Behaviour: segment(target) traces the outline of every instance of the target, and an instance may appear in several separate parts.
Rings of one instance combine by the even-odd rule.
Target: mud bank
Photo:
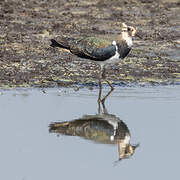
[[[122,1],[118,0],[108,1],[109,0],[67,1],[63,0],[59,1],[55,0],[47,1],[36,1],[32,0],[28,1],[14,1],[8,0],[0,2],[0,88],[23,87],[45,87],[64,86],[76,83],[90,83],[94,84],[97,82],[98,70],[99,67],[92,63],[71,55],[68,51],[60,49],[54,49],[50,47],[50,39],[58,35],[83,36],[88,35],[105,37],[113,40],[114,36],[119,33],[121,23],[124,22],[137,28],[139,37],[134,38],[134,47],[129,56],[118,64],[107,67],[107,75],[108,79],[115,83],[123,82],[124,83],[155,83],[159,84],[164,83],[175,83],[180,82],[180,1],[170,1],[134,0]]]

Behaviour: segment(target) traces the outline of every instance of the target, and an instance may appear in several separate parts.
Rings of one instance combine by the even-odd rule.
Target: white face
[[[124,23],[122,23],[122,27],[121,30],[125,32],[127,32],[127,30],[128,26]]]
[[[129,37],[125,39],[126,43],[127,43],[128,47],[132,47],[133,44],[132,39],[133,38]]]
[[[136,32],[136,29],[134,27],[130,26],[128,26],[124,23],[122,23],[122,29],[121,27],[122,32],[126,32],[129,34],[127,35],[131,37],[135,36]]]
[[[135,36],[136,32],[136,29],[134,27],[128,26],[127,30],[130,37],[131,35],[131,37]]]
[[[124,139],[124,144],[129,144],[130,142],[130,136],[131,135],[127,134]]]
[[[128,46],[128,47],[132,47],[133,43],[132,41],[132,37],[135,36],[136,30],[134,27],[130,26],[128,26],[124,23],[122,23],[122,26],[121,31],[122,29],[121,38],[120,36],[121,40],[127,41],[126,42]]]

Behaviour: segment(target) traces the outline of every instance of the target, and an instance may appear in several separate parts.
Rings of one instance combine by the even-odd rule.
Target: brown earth
[[[114,36],[119,33],[121,23],[124,22],[137,28],[139,38],[135,36],[133,49],[128,57],[120,62],[119,64],[108,66],[106,76],[114,83],[153,83],[157,84],[161,83],[166,84],[180,82],[180,1],[127,0],[89,0],[85,1],[81,0],[44,0],[39,1],[31,0],[0,0],[0,88],[21,87],[44,87],[65,86],[70,84],[79,83],[85,84],[87,83],[94,84],[97,82],[98,70],[98,66],[92,63],[79,58],[62,49],[54,49],[50,47],[50,39],[57,35],[82,36],[88,35],[97,36],[108,38],[113,40]]]

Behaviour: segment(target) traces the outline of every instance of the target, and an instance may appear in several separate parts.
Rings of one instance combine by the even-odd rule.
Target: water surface
[[[180,123],[179,119],[180,115],[179,106],[180,108],[180,86],[160,86],[158,87],[117,87],[106,102],[106,106],[108,113],[114,115],[122,120],[127,126],[131,134],[131,144],[141,143],[131,158],[122,160],[114,167],[114,163],[119,157],[117,144],[111,145],[99,143],[76,136],[65,136],[54,133],[49,133],[49,125],[54,122],[69,121],[83,117],[83,115],[93,115],[97,114],[97,99],[98,89],[91,91],[85,88],[75,92],[71,89],[46,89],[44,94],[41,90],[26,90],[0,91],[0,112],[1,116],[0,127],[0,140],[1,144],[0,153],[0,169],[1,167],[0,179],[7,180],[11,179],[16,180],[47,180],[51,179],[55,180],[64,179],[111,179],[115,178],[134,179],[177,179],[179,176],[179,159],[180,145],[179,141],[180,133],[179,129]],[[104,92],[108,91],[105,87]]]

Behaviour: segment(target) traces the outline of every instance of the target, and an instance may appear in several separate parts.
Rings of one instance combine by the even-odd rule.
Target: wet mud
[[[90,0],[86,1],[76,0],[67,1],[65,0],[36,1],[32,0],[28,1],[17,0],[17,1],[6,0],[0,2],[0,88],[28,87],[44,87],[67,86],[79,83],[96,85],[99,69],[99,67],[95,64],[79,58],[71,54],[67,50],[50,48],[50,39],[58,35],[77,36],[87,36],[87,35],[104,37],[108,39],[113,39],[120,31],[120,24],[124,22],[137,28],[138,37],[134,37],[134,47],[129,56],[117,64],[108,66],[106,70],[106,77],[113,83],[133,83],[142,84],[146,83],[155,84],[159,84],[180,83],[180,1],[175,1],[129,0],[125,1],[115,0],[110,1],[106,0]]]

